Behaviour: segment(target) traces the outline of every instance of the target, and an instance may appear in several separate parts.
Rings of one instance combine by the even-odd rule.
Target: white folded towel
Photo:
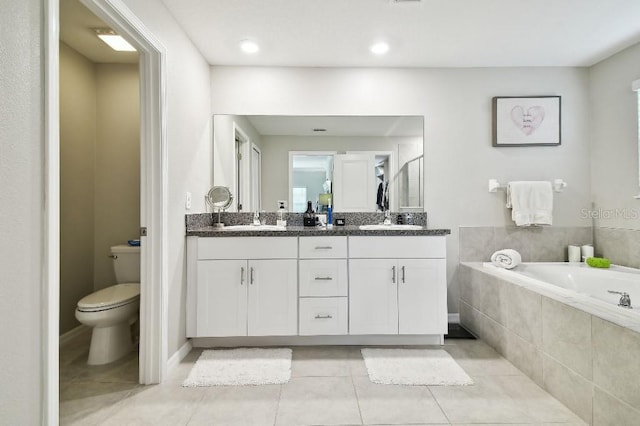
[[[511,249],[505,249],[496,251],[491,257],[492,264],[498,267],[507,269],[511,269],[519,265],[522,261],[520,253],[515,250]]]
[[[553,193],[551,182],[545,181],[514,181],[507,184],[507,202],[506,207],[512,208],[512,218],[517,226],[542,225],[552,225]]]

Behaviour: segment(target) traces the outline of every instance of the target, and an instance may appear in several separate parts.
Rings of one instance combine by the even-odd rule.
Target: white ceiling
[[[210,64],[215,65],[273,66],[438,67],[541,66],[589,66],[627,47],[640,41],[640,0],[423,0],[419,2],[396,2],[392,0],[162,0]],[[238,48],[239,40],[254,39],[262,48],[256,55],[243,54]],[[387,55],[379,57],[372,55],[368,49],[371,43],[380,40],[387,41],[391,48]]]
[[[255,116],[246,116],[259,134],[265,136],[326,136],[330,137],[339,136],[361,136],[380,137],[423,136],[423,116],[263,116]],[[314,129],[325,129],[325,132],[314,132]]]
[[[90,11],[77,0],[60,0],[60,40],[81,54],[94,63],[138,63],[138,52],[118,52],[112,49],[97,37],[94,30],[96,28],[109,28],[104,22]]]

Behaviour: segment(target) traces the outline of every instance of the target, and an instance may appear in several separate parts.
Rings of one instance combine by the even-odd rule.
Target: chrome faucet
[[[391,219],[391,213],[389,209],[388,209],[384,211],[384,218],[383,225],[390,225],[392,224]]]
[[[260,218],[260,213],[259,211],[255,211],[253,214],[253,225],[255,226],[259,226],[261,225]]]
[[[623,292],[608,290],[609,293],[622,295],[621,296],[618,305],[618,306],[623,307],[630,309],[632,309],[630,297],[628,293],[624,292]]]

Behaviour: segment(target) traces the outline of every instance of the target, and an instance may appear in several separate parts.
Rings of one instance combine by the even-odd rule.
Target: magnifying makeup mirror
[[[214,227],[224,227],[224,223],[221,223],[220,218],[220,213],[230,207],[233,201],[233,197],[228,187],[220,186],[213,186],[207,194],[206,199],[207,202],[212,209],[217,209],[218,215],[218,222],[214,224]]]

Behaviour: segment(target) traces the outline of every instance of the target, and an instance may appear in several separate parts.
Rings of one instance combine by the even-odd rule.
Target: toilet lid
[[[121,283],[100,290],[84,297],[78,303],[78,309],[83,310],[91,310],[108,307],[114,307],[126,304],[138,298],[140,294],[140,283]]]

